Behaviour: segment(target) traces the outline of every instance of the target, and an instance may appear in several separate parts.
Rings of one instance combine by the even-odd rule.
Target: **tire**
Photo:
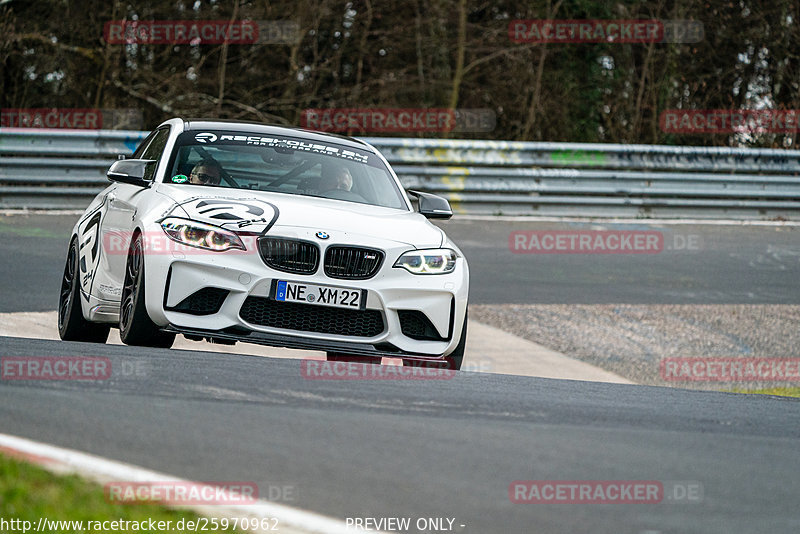
[[[381,365],[382,361],[382,357],[351,355],[343,353],[327,352],[327,361],[339,361],[374,364]]]
[[[90,322],[84,318],[80,300],[81,296],[78,281],[79,277],[78,264],[78,250],[77,237],[70,244],[65,266],[59,297],[58,316],[58,328],[60,338],[65,341],[77,341],[99,343],[105,343],[109,335],[110,325]]]
[[[453,352],[440,361],[433,361],[403,360],[403,366],[411,366],[431,368],[438,368],[456,370],[460,370],[463,362],[466,344],[468,319],[468,312],[465,312],[465,316],[463,324],[461,337],[459,343]]]
[[[126,263],[126,270],[121,298],[119,320],[120,339],[127,345],[166,348],[171,347],[176,337],[174,333],[162,332],[158,326],[152,321],[147,313],[145,303],[145,280],[143,248],[141,236],[136,235],[131,243]]]

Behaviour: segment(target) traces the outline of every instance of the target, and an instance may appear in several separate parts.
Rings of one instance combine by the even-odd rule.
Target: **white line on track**
[[[132,465],[69,449],[59,447],[11,435],[0,433],[0,452],[5,452],[41,466],[47,470],[61,474],[66,473],[75,473],[102,484],[114,481],[183,484],[202,489],[208,485],[202,483],[188,481]],[[226,517],[230,519],[263,518],[277,519],[277,531],[283,534],[332,534],[345,533],[352,534],[353,529],[347,527],[343,521],[297,508],[258,499],[254,504],[234,505],[221,505],[183,506],[179,508],[190,509],[204,516],[219,518]],[[214,494],[219,495],[226,491],[212,486]],[[247,529],[253,532],[276,532],[256,529]]]

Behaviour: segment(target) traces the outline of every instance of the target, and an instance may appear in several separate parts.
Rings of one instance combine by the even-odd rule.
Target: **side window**
[[[166,145],[169,136],[170,128],[164,128],[157,131],[156,134],[142,154],[141,159],[150,159],[155,160],[159,159]]]
[[[154,136],[145,150],[141,153],[140,159],[155,160],[159,160],[163,152],[169,137],[170,128],[166,127],[156,131]],[[149,180],[153,179],[157,164],[148,165],[144,178],[144,179]]]
[[[142,154],[152,140],[158,132],[157,131],[153,131],[140,143],[131,157],[134,159],[141,159]]]

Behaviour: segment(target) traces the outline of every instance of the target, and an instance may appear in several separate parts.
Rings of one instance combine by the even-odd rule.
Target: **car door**
[[[106,226],[106,220],[109,196],[113,197],[119,184],[113,181],[106,191],[100,204],[79,223],[77,232],[78,242],[78,272],[80,286],[83,294],[111,300],[119,297],[119,288],[108,285],[108,262],[109,250],[114,251],[120,247],[106,235],[105,244],[102,228]],[[141,154],[156,134],[155,130],[142,141],[134,154],[134,158]]]
[[[107,264],[107,283],[103,284],[103,288],[108,287],[113,289],[108,296],[98,295],[102,298],[119,299],[124,281],[127,253],[134,228],[133,223],[137,210],[137,204],[153,192],[149,189],[135,185],[118,182],[113,190],[107,195],[105,205],[106,215],[101,222],[101,231],[103,238],[105,257]],[[134,158],[157,161],[148,166],[144,177],[147,181],[153,179],[159,161],[162,156],[170,134],[170,126],[165,126],[157,130],[151,135],[147,144],[143,144],[134,154]]]

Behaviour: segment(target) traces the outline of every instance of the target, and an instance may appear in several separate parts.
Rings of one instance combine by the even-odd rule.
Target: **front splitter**
[[[288,348],[340,353],[361,356],[366,356],[410,359],[424,361],[444,361],[443,357],[417,353],[405,352],[385,343],[378,346],[370,344],[356,343],[334,340],[322,340],[278,334],[241,330],[234,331],[226,330],[208,330],[169,325],[162,330],[178,334],[231,341],[237,341],[262,345]],[[395,349],[383,349],[387,345]]]

